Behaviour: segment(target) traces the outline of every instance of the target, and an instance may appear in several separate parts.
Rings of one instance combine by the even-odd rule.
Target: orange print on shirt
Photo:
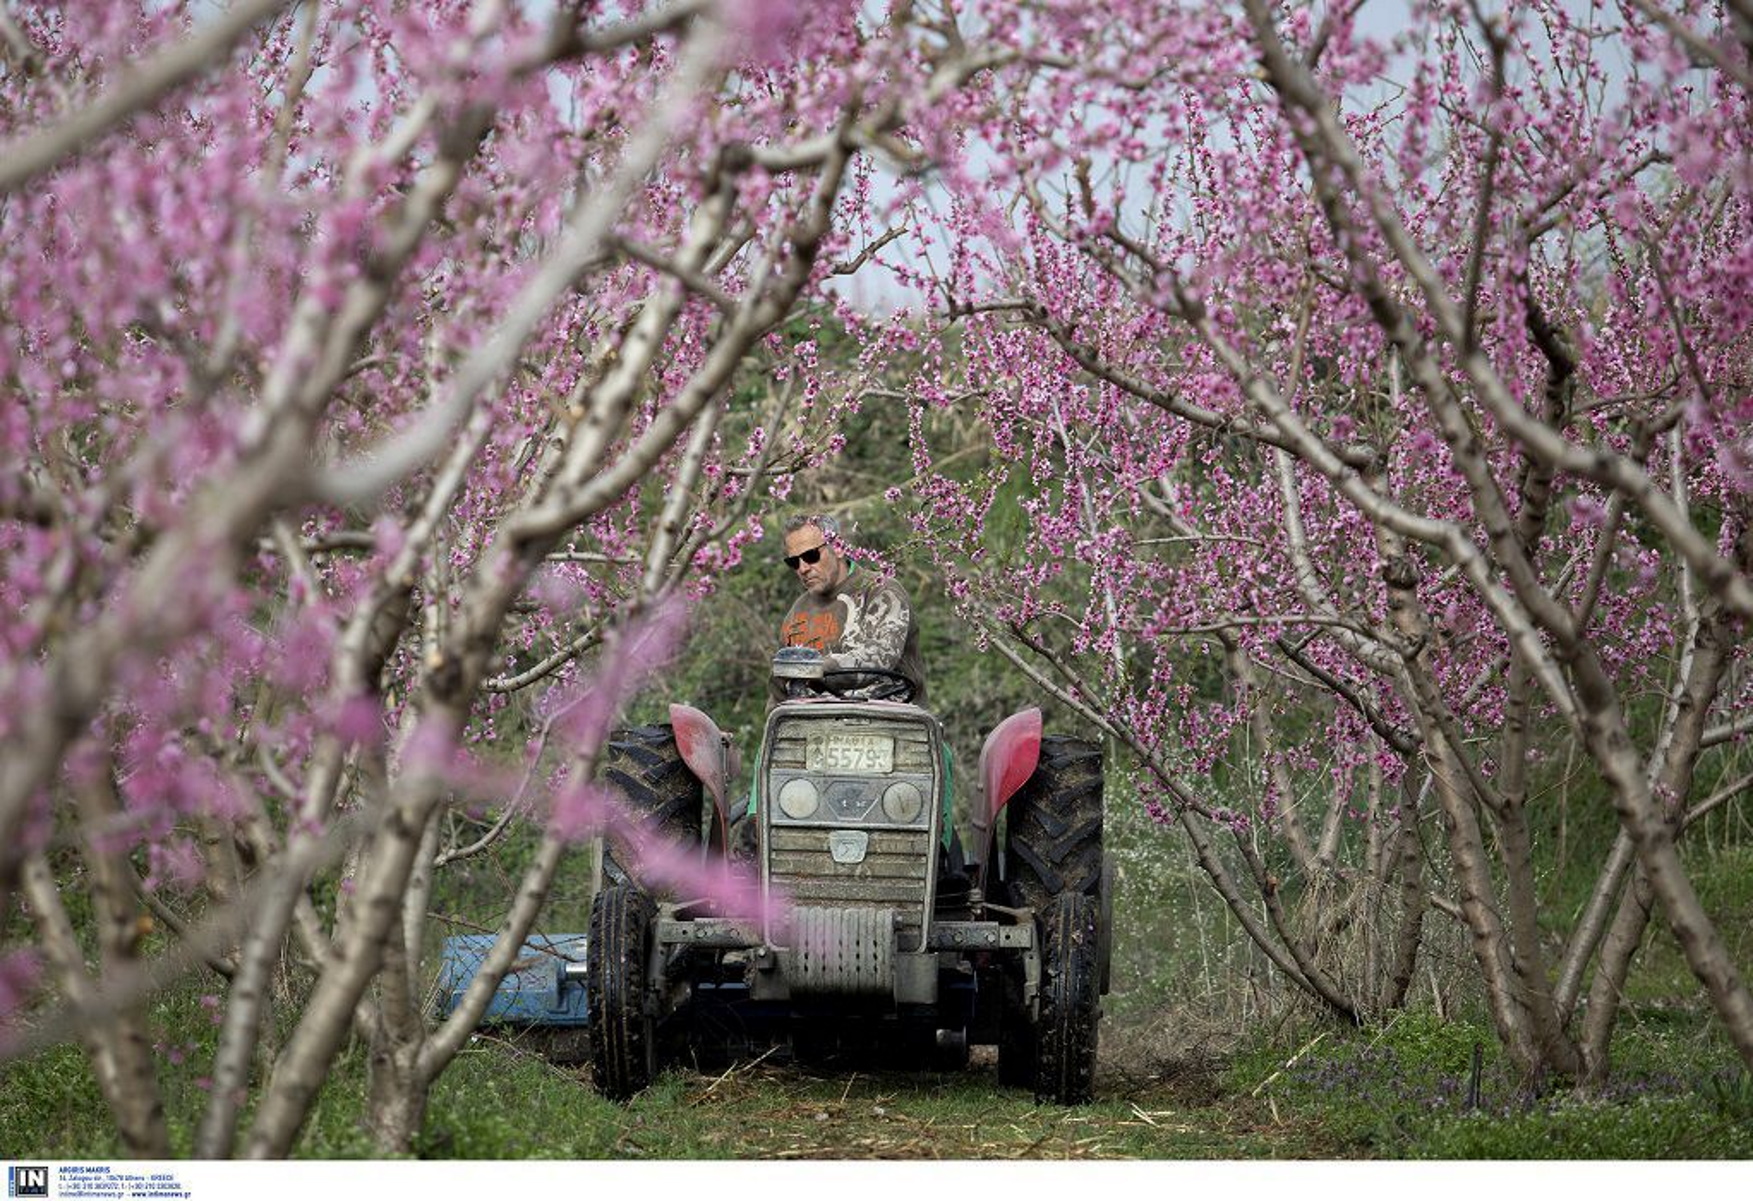
[[[788,646],[807,646],[826,653],[832,643],[838,640],[842,632],[842,623],[835,609],[821,612],[804,612],[796,614],[785,623],[781,631],[781,644]]]

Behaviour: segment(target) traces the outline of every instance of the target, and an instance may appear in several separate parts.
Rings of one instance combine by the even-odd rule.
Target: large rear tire
[[[1042,916],[1042,980],[1038,1036],[1039,1060],[1035,1089],[1037,1099],[1071,1106],[1092,1100],[1100,1013],[1099,902],[1080,893],[1067,893],[1050,903]]]
[[[1062,736],[1043,737],[1039,762],[1033,774],[1006,807],[1006,886],[1010,904],[1042,911],[1054,897],[1072,893],[1095,897],[1100,891],[1103,867],[1103,778],[1101,749],[1090,741]]]
[[[615,730],[604,752],[603,782],[614,791],[637,828],[632,839],[627,830],[611,828],[605,836],[602,855],[603,883],[607,885],[637,884],[652,892],[661,892],[637,872],[636,841],[648,841],[689,851],[700,846],[704,791],[701,783],[688,768],[675,741],[673,727],[666,724]]]
[[[612,1100],[626,1101],[649,1085],[656,1075],[657,1055],[654,1018],[648,1006],[649,961],[656,909],[650,897],[631,885],[612,885],[599,892],[592,903],[587,950],[587,1018],[593,1079],[599,1092]]]

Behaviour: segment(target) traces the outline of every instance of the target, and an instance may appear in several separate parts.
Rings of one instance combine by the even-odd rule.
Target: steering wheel
[[[916,691],[914,683],[904,675],[893,670],[878,668],[826,669],[819,680],[790,680],[791,695],[798,696],[813,692],[845,697],[852,692],[865,692],[864,700],[897,700],[903,703],[911,703]]]

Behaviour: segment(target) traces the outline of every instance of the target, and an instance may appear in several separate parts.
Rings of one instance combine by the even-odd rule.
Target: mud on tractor
[[[1112,870],[1102,845],[1103,775],[1099,748],[1076,738],[1044,736],[1038,708],[1016,713],[989,733],[978,760],[970,856],[949,823],[953,760],[936,717],[911,703],[908,681],[889,671],[827,671],[816,652],[788,647],[775,656],[774,672],[789,696],[770,711],[754,770],[752,813],[733,840],[728,791],[737,764],[729,738],[699,709],[673,704],[670,724],[617,731],[607,748],[603,775],[639,828],[606,841],[587,934],[533,940],[522,971],[508,975],[490,1016],[556,1029],[588,1058],[598,1090],[620,1100],[638,1093],[672,1055],[717,1059],[788,1040],[799,1060],[826,1063],[878,1057],[883,1065],[948,1068],[966,1064],[971,1045],[996,1045],[1000,1080],[1064,1105],[1090,1100],[1110,954]],[[763,902],[732,913],[722,899],[664,896],[642,877],[636,844],[655,838],[708,859],[742,845]],[[453,939],[446,952],[449,995],[460,995],[478,939]]]

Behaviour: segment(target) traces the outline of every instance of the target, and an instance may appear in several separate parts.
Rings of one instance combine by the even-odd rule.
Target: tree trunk
[[[1602,668],[1586,646],[1578,660],[1578,694],[1589,747],[1602,769],[1621,820],[1630,835],[1641,866],[1694,975],[1700,980],[1744,1062],[1753,1069],[1753,998],[1735,968],[1717,930],[1704,909],[1681,862],[1669,822],[1658,805],[1627,734],[1622,715]]]
[[[380,1029],[368,1058],[368,1104],[366,1126],[375,1148],[385,1157],[411,1155],[415,1150],[415,1141],[421,1131],[429,1097],[429,1080],[422,1078],[418,1069],[420,1040],[394,1040]]]
[[[1398,848],[1398,874],[1400,882],[1400,919],[1396,931],[1393,960],[1377,1005],[1382,1010],[1396,1009],[1404,1004],[1414,980],[1425,915],[1427,909],[1423,880],[1424,858],[1419,829],[1420,797],[1412,796],[1409,804],[1403,807],[1400,823],[1392,843]]]
[[[1720,603],[1712,601],[1699,616],[1687,671],[1679,683],[1665,719],[1659,758],[1651,775],[1656,800],[1666,803],[1668,827],[1676,839],[1683,833],[1681,802],[1692,790],[1710,708],[1720,690],[1737,637],[1736,624],[1728,620]],[[1631,963],[1652,914],[1652,888],[1647,872],[1639,870],[1620,904],[1612,928],[1602,946],[1597,976],[1590,993],[1590,1010],[1585,1029],[1585,1049],[1591,1080],[1604,1079],[1609,1057],[1609,1045]],[[1736,541],[1737,564],[1744,572],[1753,567],[1753,525],[1745,525]],[[1612,866],[1618,867],[1623,857],[1617,841]],[[1578,974],[1588,950],[1577,948]],[[1623,837],[1629,842],[1629,827]]]
[[[1641,944],[1653,910],[1653,894],[1646,874],[1641,869],[1635,872],[1630,888],[1624,894],[1612,924],[1601,946],[1600,962],[1592,981],[1582,1035],[1586,1083],[1594,1088],[1605,1082],[1610,1071],[1610,1044],[1630,967]]]
[[[351,1024],[356,1006],[382,964],[386,940],[393,935],[400,904],[426,823],[438,799],[439,781],[421,772],[383,802],[387,810],[362,866],[350,908],[351,916],[307,1004],[298,1027],[284,1049],[260,1105],[245,1151],[250,1158],[278,1158],[288,1154]],[[431,723],[447,741],[461,724],[453,713],[427,714],[419,724]]]
[[[113,1116],[123,1147],[131,1157],[163,1159],[169,1156],[169,1139],[159,1090],[140,1016],[130,1011],[111,1021],[85,1024],[80,1035],[100,1091]],[[62,904],[54,876],[45,858],[39,854],[25,858],[21,873],[24,894],[29,901],[50,971],[67,1004],[75,1008],[93,1008],[102,998],[87,968],[72,924]]]

